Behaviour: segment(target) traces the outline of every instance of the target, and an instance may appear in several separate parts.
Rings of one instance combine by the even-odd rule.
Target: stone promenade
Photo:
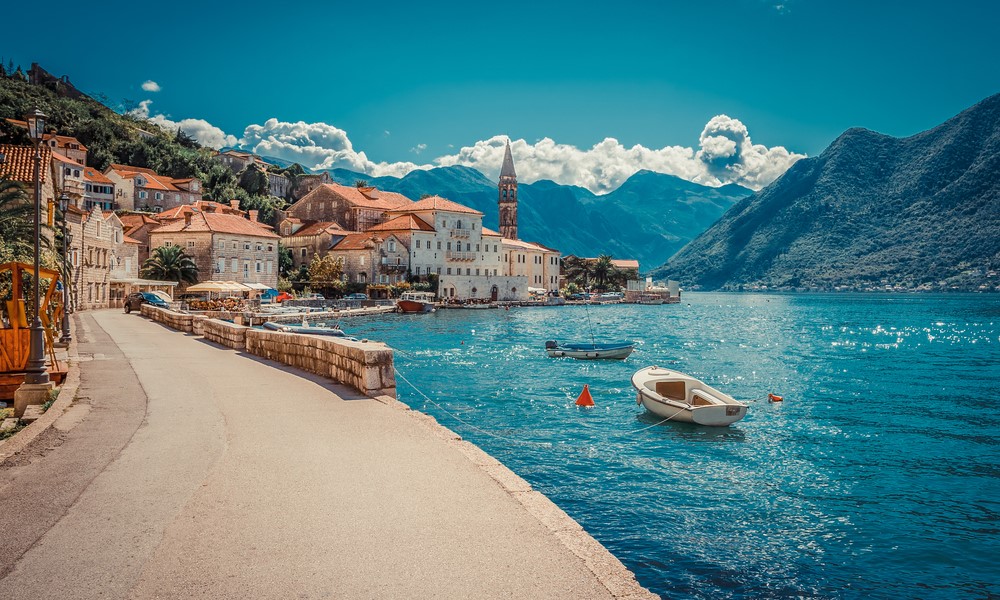
[[[75,314],[81,383],[74,406],[26,449],[0,464],[0,598],[651,598],[626,569],[562,511],[495,460],[424,416],[388,398],[372,399],[321,378],[177,332],[133,314],[107,311]]]

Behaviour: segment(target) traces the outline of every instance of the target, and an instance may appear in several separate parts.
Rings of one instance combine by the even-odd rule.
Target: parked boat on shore
[[[402,294],[397,302],[397,307],[401,313],[429,313],[435,310],[434,300],[435,296],[432,292],[409,291]]]
[[[279,331],[291,333],[317,335],[340,337],[345,337],[346,335],[341,329],[337,328],[320,325],[309,325],[305,322],[301,325],[294,325],[278,323],[268,321],[262,324],[263,328],[274,331]]]
[[[648,411],[662,418],[672,420],[710,426],[727,426],[743,418],[746,414],[748,407],[720,391],[689,375],[655,366],[651,366],[637,371],[630,380],[637,391],[637,404],[644,406]]]
[[[634,344],[629,342],[599,343],[560,343],[556,341],[546,341],[545,346],[548,357],[567,357],[584,360],[604,359],[609,360],[622,360],[628,357],[634,349]]]

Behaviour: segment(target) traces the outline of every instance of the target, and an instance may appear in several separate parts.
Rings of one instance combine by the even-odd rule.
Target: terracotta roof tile
[[[173,220],[154,230],[150,233],[195,232],[206,232],[223,233],[271,238],[281,238],[260,224],[236,215],[204,212],[194,212],[189,224],[183,219]]]
[[[4,162],[0,164],[0,174],[8,174],[14,181],[34,183],[34,166],[35,150],[33,146],[0,145],[0,153],[5,156]],[[41,158],[40,179],[44,183],[47,177],[52,153],[49,147],[42,145],[40,149]]]
[[[502,237],[501,234],[493,230],[489,229],[485,227],[482,227],[482,235],[484,236],[495,237]]]
[[[52,158],[57,161],[68,165],[78,167],[82,169],[84,168],[84,166],[72,159],[71,159],[60,153],[52,150]]]
[[[84,178],[88,181],[101,184],[113,184],[115,183],[98,170],[91,167],[86,167],[84,170]]]
[[[368,231],[410,231],[414,230],[425,231],[435,231],[435,229],[424,220],[412,214],[403,214],[384,223],[370,228]]]
[[[374,246],[373,238],[378,237],[370,233],[352,233],[345,236],[341,241],[334,245],[331,249],[336,251],[363,250],[371,248]]]
[[[434,210],[481,215],[484,213],[438,196],[431,196],[399,209],[391,211],[395,213],[404,212],[413,212],[430,210]]]
[[[301,228],[292,234],[292,237],[299,236],[307,236],[318,235],[324,232],[339,234],[345,234],[349,233],[339,223],[332,221],[308,221]]]
[[[122,236],[125,243],[136,244],[143,244],[140,241],[130,237],[126,234]]]
[[[297,202],[303,202],[309,199],[310,201],[318,199],[322,201],[342,198],[356,207],[381,209],[386,211],[400,208],[413,204],[410,199],[400,194],[379,191],[374,188],[365,188],[366,192],[352,186],[345,186],[334,183],[320,185]]]

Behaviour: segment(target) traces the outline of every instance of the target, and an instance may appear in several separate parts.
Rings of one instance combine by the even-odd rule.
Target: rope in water
[[[432,404],[450,417],[470,428],[485,435],[499,439],[519,444],[543,447],[552,447],[554,444],[547,442],[539,442],[514,438],[497,434],[481,428],[459,417],[428,396],[409,380],[395,367],[393,367],[395,374],[403,381],[407,384],[420,396],[426,401]],[[667,422],[680,414],[679,412],[658,422],[642,428],[617,434],[619,436],[625,436],[645,431]]]

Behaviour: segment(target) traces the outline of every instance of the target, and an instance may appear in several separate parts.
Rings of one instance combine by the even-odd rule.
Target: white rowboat
[[[742,419],[747,413],[747,405],[737,401],[731,397],[693,377],[683,373],[654,366],[650,366],[636,372],[632,377],[632,385],[637,389],[637,403],[643,406],[650,412],[664,419],[710,426],[727,426]]]

